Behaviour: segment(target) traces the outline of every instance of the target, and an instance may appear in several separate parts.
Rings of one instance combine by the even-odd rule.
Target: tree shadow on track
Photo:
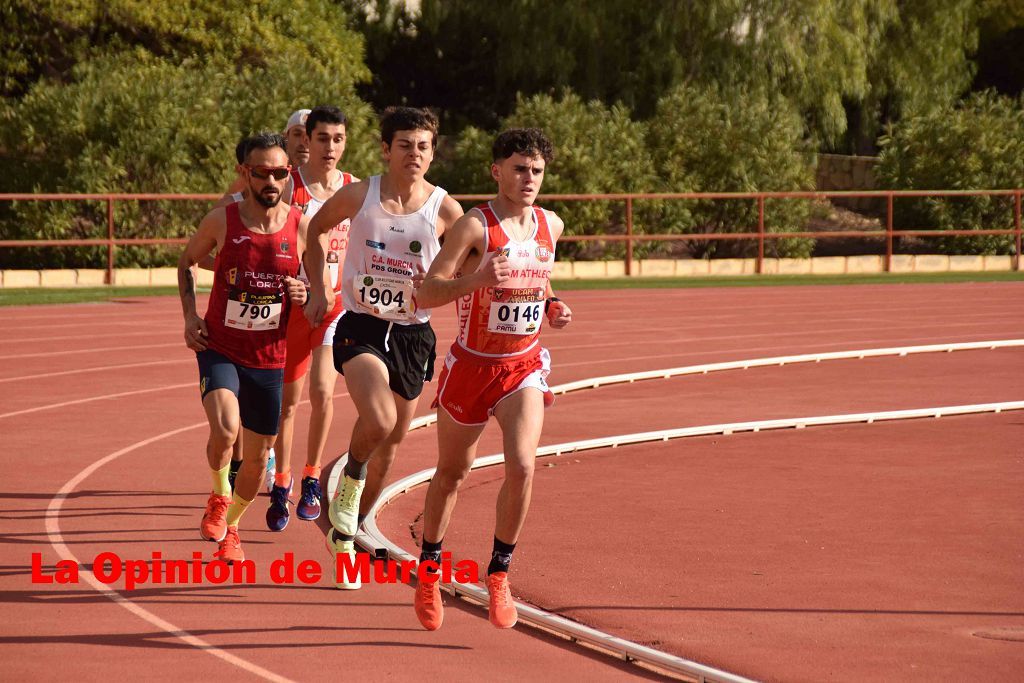
[[[157,496],[165,497],[178,496],[192,496],[201,497],[209,494],[200,492],[160,491],[134,491],[122,489],[118,490],[81,490],[70,492],[63,497],[69,500],[97,497],[124,497]],[[15,499],[19,500],[32,499],[50,500],[57,496],[57,491],[40,493],[16,492],[0,492],[0,499]]]

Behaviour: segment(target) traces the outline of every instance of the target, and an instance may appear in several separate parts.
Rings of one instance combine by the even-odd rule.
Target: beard
[[[270,196],[263,193],[254,193],[253,195],[255,200],[262,206],[266,208],[272,208],[278,205],[281,199],[281,193],[278,192]]]

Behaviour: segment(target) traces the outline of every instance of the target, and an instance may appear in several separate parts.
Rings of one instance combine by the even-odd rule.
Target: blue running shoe
[[[270,494],[271,502],[266,513],[266,520],[268,528],[272,531],[278,532],[284,530],[289,522],[290,514],[288,507],[290,503],[289,497],[292,487],[292,480],[287,487],[273,486]]]
[[[272,492],[276,470],[276,456],[272,446],[269,450],[264,482],[268,495]]]
[[[304,477],[301,483],[301,494],[299,503],[297,505],[297,516],[303,520],[310,521],[318,519],[321,513],[321,487],[318,479],[313,477]]]

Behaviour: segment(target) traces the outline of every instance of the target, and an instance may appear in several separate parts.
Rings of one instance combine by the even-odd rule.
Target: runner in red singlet
[[[549,354],[538,342],[543,319],[555,328],[563,328],[573,319],[569,307],[552,294],[550,279],[556,243],[565,226],[555,214],[533,205],[553,154],[551,142],[537,129],[512,129],[499,134],[494,143],[491,173],[499,188],[496,198],[471,210],[453,226],[417,293],[418,306],[433,307],[456,301],[460,332],[446,359],[437,394],[439,459],[426,496],[421,562],[440,562],[442,541],[456,501],[458,488],[469,472],[482,431],[492,414],[504,433],[505,479],[498,497],[493,549],[486,582],[490,598],[489,619],[498,628],[510,628],[518,619],[508,583],[508,569],[529,505],[536,452],[543,425],[544,409],[554,401],[546,381],[550,366]],[[440,628],[444,616],[438,581],[423,581],[416,587],[415,604],[417,617],[427,630]]]
[[[207,454],[213,486],[200,528],[202,538],[220,542],[216,556],[231,562],[244,559],[237,531],[239,519],[258,492],[269,450],[277,433],[285,360],[285,322],[292,306],[306,302],[306,285],[296,278],[304,249],[308,222],[297,209],[279,201],[290,171],[281,135],[268,133],[254,136],[246,147],[245,162],[248,191],[245,200],[215,209],[203,219],[178,262],[178,279],[185,323],[185,345],[197,352],[202,401],[210,426]],[[218,252],[213,285],[206,314],[202,319],[197,314],[192,266],[216,248]],[[244,455],[233,495],[228,480],[229,462],[240,424],[244,434]]]
[[[345,219],[327,232],[326,268],[323,277],[335,294],[335,304],[317,328],[311,327],[301,308],[293,308],[288,320],[284,393],[279,432],[275,447],[277,458],[270,503],[266,515],[267,527],[273,531],[283,531],[290,519],[289,496],[292,490],[291,458],[294,420],[307,373],[311,375],[309,391],[311,410],[307,441],[306,463],[302,473],[300,497],[296,507],[297,517],[309,521],[317,519],[321,511],[320,464],[333,416],[333,395],[338,374],[334,367],[332,351],[335,329],[342,313],[341,266],[348,244],[349,221]],[[312,218],[336,191],[359,180],[350,174],[339,170],[337,166],[345,151],[347,119],[341,110],[332,106],[318,106],[311,110],[305,122],[309,145],[309,162],[292,171],[290,186],[285,190],[285,201],[302,210],[306,217]],[[306,279],[302,270],[299,279]]]

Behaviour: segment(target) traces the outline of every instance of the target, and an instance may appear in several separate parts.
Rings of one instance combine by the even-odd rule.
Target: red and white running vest
[[[238,202],[226,206],[226,236],[215,262],[214,281],[206,314],[209,347],[244,367],[272,369],[284,367],[286,354],[286,320],[290,305],[282,280],[286,276],[296,277],[299,269],[298,246],[298,228],[302,213],[292,206],[283,227],[273,234],[262,234],[246,229],[240,217]]]
[[[485,245],[479,268],[500,252],[504,252],[512,268],[511,278],[499,287],[482,288],[460,298],[457,306],[459,325],[457,344],[474,353],[488,357],[516,356],[531,350],[537,345],[542,323],[548,285],[554,260],[555,244],[549,229],[548,212],[540,207],[533,206],[535,228],[530,237],[522,241],[515,241],[504,230],[490,203],[474,207],[483,215],[485,224]]]
[[[326,263],[330,273],[332,289],[337,293],[341,293],[341,257],[348,247],[350,220],[346,220],[331,228],[328,234],[328,249],[326,253]],[[294,169],[292,173],[293,187],[291,201],[292,206],[296,207],[306,216],[312,218],[327,201],[318,199],[311,194],[300,169]],[[335,189],[339,189],[353,182],[353,175],[341,171],[341,182]],[[340,296],[336,307],[340,307]],[[304,275],[304,268],[299,275]]]

